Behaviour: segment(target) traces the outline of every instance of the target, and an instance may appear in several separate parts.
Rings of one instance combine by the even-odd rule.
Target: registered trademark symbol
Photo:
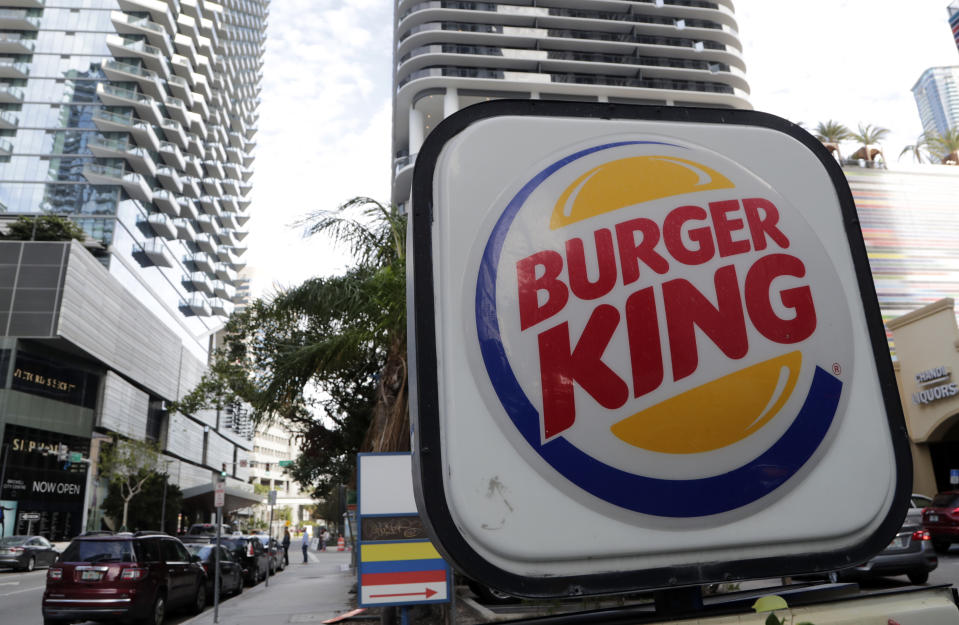
[[[837,376],[841,374],[842,370],[841,365],[838,363],[833,363],[832,368],[833,371]]]

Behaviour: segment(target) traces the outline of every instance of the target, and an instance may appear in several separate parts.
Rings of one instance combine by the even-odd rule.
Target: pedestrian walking
[[[284,551],[284,562],[285,566],[289,566],[289,550],[291,539],[289,529],[286,529],[281,543]]]
[[[303,561],[304,564],[308,562],[308,551],[310,538],[309,533],[304,530],[301,545],[302,545]]]
[[[319,537],[320,543],[320,551],[326,551],[326,545],[329,539],[330,535],[325,525],[321,530]]]

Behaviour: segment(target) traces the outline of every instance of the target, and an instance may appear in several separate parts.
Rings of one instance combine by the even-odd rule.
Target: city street
[[[290,621],[287,615],[313,615],[330,618],[349,609],[352,596],[349,591],[355,579],[354,574],[348,570],[351,552],[309,552],[310,563],[303,565],[300,551],[291,549],[290,566],[270,578],[269,587],[263,582],[251,588],[247,587],[241,595],[224,600],[219,607],[219,622],[228,625],[261,624]],[[15,623],[19,625],[42,625],[41,599],[45,583],[46,569],[27,573],[0,569],[0,623]],[[170,625],[213,623],[213,609],[211,604],[202,614],[194,617],[180,613],[171,614],[166,623]]]

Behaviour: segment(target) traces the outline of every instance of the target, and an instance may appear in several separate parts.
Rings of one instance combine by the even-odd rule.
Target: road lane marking
[[[43,590],[45,586],[36,587],[18,590],[10,592],[4,594],[0,594],[0,597],[3,597],[12,595],[37,590]]]

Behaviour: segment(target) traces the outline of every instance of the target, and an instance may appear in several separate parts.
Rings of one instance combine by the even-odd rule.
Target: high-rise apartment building
[[[917,105],[924,132],[936,134],[942,134],[951,129],[959,129],[959,66],[931,67],[924,71],[912,89]]]
[[[493,98],[554,99],[617,103],[749,108],[749,92],[732,0],[583,0],[573,3],[563,0],[514,0],[486,2],[398,0],[394,15],[393,202],[401,206],[408,202],[414,159],[426,135],[441,119],[469,105]]]
[[[94,513],[100,493],[91,481],[62,489],[73,498],[41,497],[35,493],[36,479],[66,479],[57,462],[42,451],[64,444],[95,464],[97,441],[113,435],[157,441],[166,453],[165,468],[188,494],[211,489],[210,473],[226,465],[237,486],[248,487],[244,466],[253,434],[238,430],[224,411],[185,415],[166,410],[200,381],[215,334],[235,305],[245,239],[268,0],[0,0],[0,210],[9,214],[51,213],[73,219],[88,234],[86,243],[1,243],[0,257],[0,436],[11,452],[0,499],[12,507],[18,532],[22,515],[43,517],[37,528],[58,538],[98,524],[79,520]],[[241,488],[234,492],[236,506],[249,505]]]

